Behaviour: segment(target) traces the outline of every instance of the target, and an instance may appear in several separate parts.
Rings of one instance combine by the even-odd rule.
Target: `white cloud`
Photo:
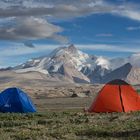
[[[34,45],[37,47],[33,48],[29,47],[24,47],[24,46],[23,44],[15,43],[10,43],[9,46],[1,48],[0,49],[0,57],[7,57],[18,56],[20,57],[22,55],[29,55],[33,54],[40,53],[40,54],[46,52],[47,54],[47,52],[52,50],[58,47],[58,45]]]
[[[1,0],[0,3],[0,40],[23,41],[28,41],[42,39],[53,39],[60,42],[65,43],[69,42],[67,41],[69,40],[65,37],[60,35],[59,33],[63,32],[62,28],[49,22],[52,19],[67,19],[81,17],[88,15],[101,13],[102,14],[111,14],[125,17],[134,20],[140,21],[140,6],[135,3],[123,2],[119,4],[109,2],[108,0],[30,0],[32,1],[26,0]],[[97,36],[107,37],[111,37],[112,35],[113,34],[108,34],[102,33],[104,34],[98,34]]]
[[[21,44],[14,43],[10,43],[8,47],[6,47],[0,48],[0,56],[3,57],[19,56],[24,55],[28,55],[32,54],[41,53],[39,54],[46,52],[46,54],[51,51],[58,47],[61,47],[57,45],[47,45],[41,44],[43,45],[37,44],[35,44],[36,47],[35,48],[23,47],[23,45]],[[89,44],[85,45],[75,44],[75,47],[79,48],[77,49],[86,50],[96,51],[109,52],[125,52],[136,53],[140,52],[140,48],[138,47],[136,47],[132,46],[134,47],[119,46],[115,45],[101,44]]]
[[[64,0],[30,0],[32,1],[26,0],[16,0],[18,1],[12,0],[8,1],[2,0],[0,2],[0,17],[12,17],[31,16],[47,16],[55,18],[71,18],[88,15],[90,14],[105,13],[116,14],[122,16],[124,16],[131,19],[140,21],[140,6],[134,3],[124,2],[126,3],[122,2],[121,4],[112,3],[108,2],[108,0]]]
[[[63,29],[58,26],[52,24],[47,22],[47,21],[41,18],[27,17],[25,18],[17,18],[14,22],[16,23],[9,26],[4,27],[0,27],[0,39],[4,40],[17,41],[35,40],[42,39],[47,39],[47,38],[56,40],[60,42],[66,43],[67,41],[67,39],[66,38],[56,34],[59,33],[63,31]]]
[[[121,14],[120,15],[131,19],[134,20],[140,21],[140,10],[130,9],[132,10],[126,9],[125,10],[119,11],[118,10],[119,13],[117,14]]]
[[[139,30],[140,30],[140,26],[130,26],[126,28],[128,31]]]
[[[114,34],[106,33],[102,33],[100,34],[96,34],[96,37],[112,37],[113,35]]]
[[[110,52],[125,52],[136,53],[140,52],[140,48],[138,47],[123,46],[121,45],[122,46],[118,45],[119,46],[115,45],[101,44],[93,44],[89,45],[77,45],[76,44],[77,48],[82,49],[95,51],[93,50],[97,51]]]

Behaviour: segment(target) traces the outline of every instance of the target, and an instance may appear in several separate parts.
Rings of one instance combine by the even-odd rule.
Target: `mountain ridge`
[[[57,48],[50,53],[49,55],[37,58],[31,59],[24,63],[13,68],[11,69],[13,70],[17,73],[23,73],[33,71],[42,73],[46,75],[47,76],[54,76],[60,75],[65,78],[69,81],[75,83],[105,83],[110,80],[113,80],[113,78],[118,78],[130,81],[133,82],[129,79],[138,79],[134,81],[136,81],[140,82],[139,78],[136,77],[136,74],[133,74],[135,67],[140,68],[140,61],[139,63],[140,58],[140,54],[133,54],[132,56],[125,58],[119,58],[109,59],[102,56],[89,55],[79,50],[72,44],[67,47],[61,47]],[[128,70],[130,67],[130,71]],[[123,70],[123,75],[122,73]]]

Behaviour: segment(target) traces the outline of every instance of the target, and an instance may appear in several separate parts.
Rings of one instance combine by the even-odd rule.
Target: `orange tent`
[[[136,111],[140,110],[140,98],[138,94],[132,87],[132,86],[125,82],[125,81],[117,79],[118,80],[114,80],[106,84],[99,93],[95,100],[92,104],[90,108],[89,107],[88,112],[123,112]]]

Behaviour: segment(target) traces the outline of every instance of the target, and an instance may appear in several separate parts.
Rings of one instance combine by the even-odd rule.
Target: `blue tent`
[[[36,112],[36,109],[30,98],[29,99],[28,95],[18,88],[14,88],[16,87],[13,88],[9,88],[3,91],[0,95],[0,112],[16,112],[14,113],[18,112],[21,113]]]

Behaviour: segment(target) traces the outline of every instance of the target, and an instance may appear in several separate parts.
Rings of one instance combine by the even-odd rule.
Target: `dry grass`
[[[90,139],[139,139],[140,135],[140,112],[127,113],[123,113],[101,114],[89,114],[81,113],[81,111],[72,111],[67,110],[69,111],[54,111],[56,112],[51,111],[47,111],[46,113],[24,114],[0,114],[0,139],[5,140],[39,140],[37,139],[51,140],[58,139],[63,140],[63,139],[67,140]]]
[[[58,82],[49,81],[42,79],[39,74],[37,79],[33,80],[29,80],[30,76],[29,77],[29,73],[24,80],[24,77],[21,82],[17,74],[16,77],[15,82],[9,82],[7,84],[7,78],[4,77],[5,81],[6,82],[0,81],[0,91],[8,87],[17,86],[26,91],[32,98],[37,107],[39,113],[31,114],[0,114],[0,140],[61,140],[81,140],[81,139],[85,140],[89,139],[93,140],[100,139],[109,139],[113,140],[118,139],[140,139],[140,112],[124,113],[99,114],[84,114],[82,108],[89,107],[91,103],[103,85],[99,86],[91,85],[67,85],[57,86]],[[90,89],[91,96],[86,98],[71,98],[70,96],[74,93],[81,93],[89,91]],[[140,86],[137,86],[138,90]],[[7,72],[5,75],[7,76]],[[2,74],[0,77],[4,75]]]

